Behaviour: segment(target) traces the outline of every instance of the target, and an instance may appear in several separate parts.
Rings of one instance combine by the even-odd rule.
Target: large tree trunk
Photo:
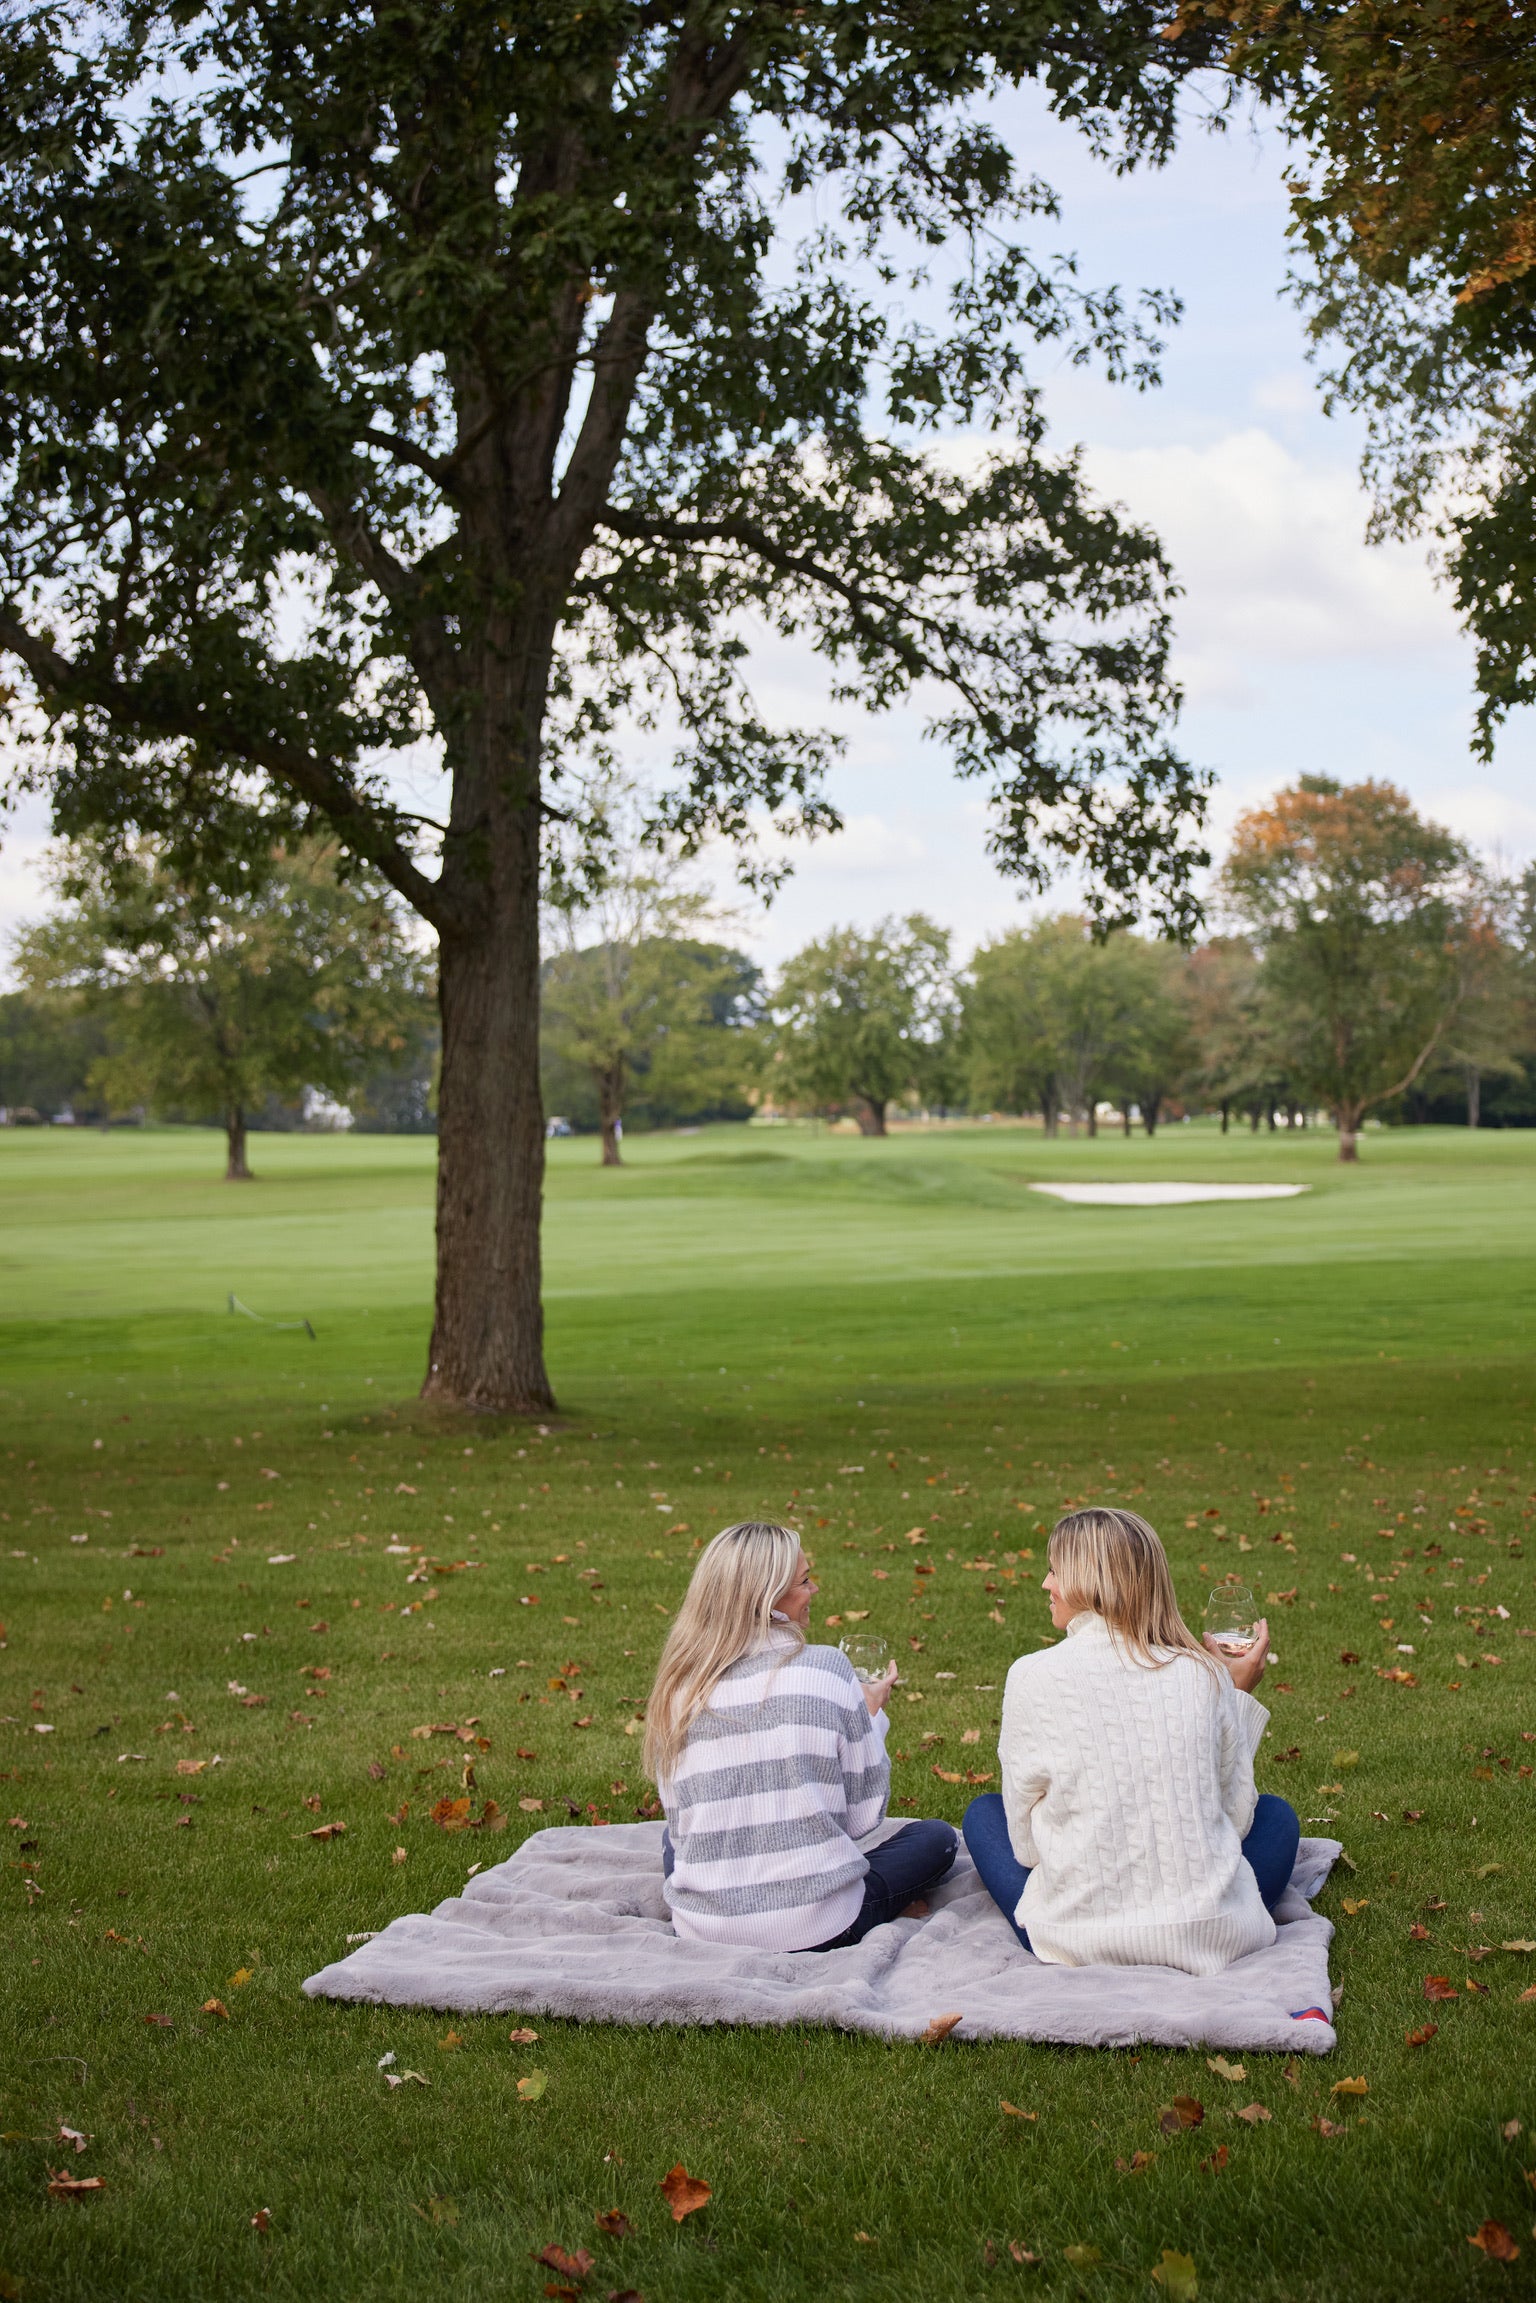
[[[1336,1110],[1336,1117],[1339,1139],[1339,1161],[1345,1163],[1358,1162],[1358,1132],[1364,1109],[1358,1102],[1340,1102]]]
[[[1047,1097],[1042,1105],[1043,1132],[1049,1138],[1055,1138],[1059,1135],[1060,1115],[1060,1106],[1053,1100]]]
[[[1468,1129],[1477,1129],[1480,1125],[1481,1072],[1476,1066],[1468,1066],[1466,1070],[1467,1123]]]
[[[436,1309],[423,1397],[484,1410],[537,1414],[555,1405],[543,1359],[540,1232],[545,1127],[539,1072],[539,812],[535,769],[522,778],[508,773],[508,746],[476,732],[486,771],[456,776],[454,814],[460,842],[450,845],[447,865],[460,903],[440,935],[439,982],[442,1046],[439,1100]]]
[[[856,1098],[855,1115],[861,1136],[870,1137],[885,1137],[887,1133],[886,1114],[887,1106],[886,1099],[861,1095]]]
[[[1230,1108],[1228,1099],[1222,1098],[1220,1105],[1220,1132],[1224,1137],[1229,1133],[1229,1116]]]
[[[232,1181],[254,1180],[247,1161],[247,1136],[245,1115],[242,1107],[237,1104],[230,1107],[226,1114],[227,1160],[225,1180]]]
[[[1141,1106],[1144,1128],[1148,1137],[1155,1137],[1160,1116],[1162,1097],[1160,1093],[1154,1092],[1144,1098]]]

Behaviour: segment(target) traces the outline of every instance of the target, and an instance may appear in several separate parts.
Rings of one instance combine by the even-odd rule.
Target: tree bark
[[[225,1181],[243,1181],[254,1180],[247,1161],[247,1136],[245,1115],[242,1106],[232,1105],[226,1113],[227,1160]]]
[[[622,1062],[615,1066],[595,1073],[598,1090],[601,1136],[601,1166],[616,1167],[622,1164],[621,1148],[622,1118],[625,1100],[624,1066]]]
[[[1229,1099],[1223,1098],[1220,1104],[1220,1131],[1224,1137],[1229,1133]]]
[[[1358,1132],[1363,1110],[1360,1104],[1352,1102],[1339,1104],[1336,1114],[1339,1138],[1339,1160],[1343,1163],[1358,1163]]]
[[[1087,1105],[1086,1114],[1088,1138],[1097,1140],[1098,1126],[1096,1100],[1090,1100]]]
[[[855,1116],[861,1135],[872,1138],[887,1136],[886,1112],[887,1106],[886,1099],[861,1095],[856,1098]]]
[[[536,781],[507,771],[520,764],[482,734],[476,745],[487,772],[456,776],[453,830],[445,872],[455,883],[440,933],[439,986],[442,1044],[439,1102],[436,1309],[423,1397],[476,1409],[518,1413],[548,1412],[555,1405],[543,1358],[540,1227],[545,1147],[539,1064],[539,813]]]
[[[1131,1108],[1128,1100],[1122,1108],[1122,1120],[1123,1134],[1127,1140],[1132,1136],[1132,1129]]]
[[[1161,1094],[1155,1092],[1143,1099],[1141,1107],[1144,1127],[1148,1137],[1154,1137],[1159,1123],[1162,1099]]]
[[[1468,1129],[1476,1129],[1480,1126],[1481,1072],[1476,1066],[1467,1066],[1466,1071],[1467,1123]]]
[[[1043,1131],[1046,1137],[1055,1138],[1059,1135],[1060,1117],[1060,1106],[1048,1097],[1042,1104]]]

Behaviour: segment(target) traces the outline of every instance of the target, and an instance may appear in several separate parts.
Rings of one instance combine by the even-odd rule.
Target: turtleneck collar
[[[1078,1636],[1097,1627],[1101,1629],[1107,1628],[1098,1613],[1092,1610],[1083,1610],[1073,1617],[1066,1628],[1066,1636],[1070,1638]]]

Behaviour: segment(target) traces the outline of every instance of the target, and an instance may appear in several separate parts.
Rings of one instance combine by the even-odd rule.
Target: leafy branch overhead
[[[475,910],[477,812],[456,805],[439,873],[422,864],[424,826],[392,801],[380,762],[428,735],[454,760],[487,708],[497,611],[536,607],[548,627],[543,755],[551,778],[628,713],[665,713],[681,731],[665,820],[691,840],[744,834],[759,809],[813,830],[833,820],[820,788],[830,739],[762,721],[746,684],[741,633],[749,615],[812,641],[837,697],[883,707],[915,694],[961,769],[992,787],[997,861],[1039,885],[1050,853],[1078,856],[1120,909],[1146,881],[1178,916],[1201,780],[1168,750],[1167,569],[1155,540],[1087,497],[1073,459],[1048,455],[1024,352],[1043,339],[1144,382],[1167,301],[1091,292],[1017,236],[1054,206],[962,99],[1034,71],[1104,136],[1117,106],[1132,149],[1164,141],[1172,77],[1136,7],[1020,27],[1012,12],[846,8],[402,7],[351,23],[298,7],[133,8],[119,21],[39,5],[13,15],[0,192],[0,448],[7,470],[0,634],[64,746],[33,751],[31,776],[54,783],[62,828],[130,825],[225,852],[253,809],[265,835],[324,819],[442,930]],[[900,301],[942,261],[947,316],[933,326],[903,316]],[[994,443],[959,457],[924,448],[922,433],[959,422]],[[795,217],[779,188],[836,216],[779,256]]]

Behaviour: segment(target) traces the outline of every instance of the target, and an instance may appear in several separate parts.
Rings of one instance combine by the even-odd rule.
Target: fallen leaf
[[[548,2074],[540,2070],[536,2070],[517,2081],[516,2085],[518,2097],[525,2102],[532,2102],[540,2100],[546,2091],[548,2083]]]
[[[536,2043],[540,2035],[534,2030],[524,2026],[509,2032],[509,2043],[518,2046],[523,2046]]]
[[[1273,2114],[1264,2105],[1256,2102],[1233,2111],[1233,2116],[1252,2126],[1257,2124],[1271,2122]]]
[[[1035,2265],[1042,2259],[1038,2255],[1023,2247],[1022,2243],[1015,2241],[1008,2241],[1008,2251],[1015,2262],[1022,2265]]]
[[[438,2044],[440,2051],[452,2051],[463,2045],[463,2036],[451,2029]]]
[[[1169,2303],[1194,2303],[1198,2293],[1198,2278],[1193,2258],[1165,2248],[1159,2264],[1152,2269],[1151,2277],[1162,2289]]]
[[[56,2139],[61,2142],[66,2142],[72,2145],[77,2156],[87,2148],[90,2139],[88,2135],[61,2124]]]
[[[1157,2155],[1153,2152],[1145,2150],[1136,2150],[1128,2161],[1123,2158],[1116,2158],[1115,2165],[1118,2172],[1136,2174],[1144,2171],[1155,2164]]]
[[[965,1782],[965,1774],[960,1771],[950,1771],[935,1765],[931,1771],[934,1777],[942,1781],[953,1784]]]
[[[659,2187],[670,2208],[674,2223],[680,2223],[687,2216],[702,2209],[712,2196],[711,2185],[689,2174],[682,2162],[678,2162],[661,2181]]]
[[[584,2248],[568,2253],[557,2245],[549,2244],[533,2255],[532,2259],[565,2276],[584,2281],[596,2261],[594,2256]]]
[[[1536,1952],[1536,1940],[1519,1939],[1502,1942],[1501,1949],[1507,1953],[1526,1954]]]
[[[98,2176],[83,2178],[72,2177],[67,2172],[48,2169],[48,2196],[63,2198],[79,2198],[99,2192],[105,2188],[104,2179]]]
[[[1031,2122],[1036,2122],[1039,2116],[1037,2112],[1024,2110],[1005,2099],[1000,2099],[1000,2108],[1005,2114]]]
[[[609,2237],[622,2239],[634,2236],[634,2228],[622,2210],[598,2211],[594,2219],[597,2228]]]
[[[1343,1910],[1347,1915],[1355,1916],[1365,1909],[1369,1907],[1370,1899],[1366,1898],[1353,1899],[1345,1898],[1342,1905]]]
[[[312,1840],[327,1841],[346,1833],[347,1826],[344,1821],[337,1820],[320,1826],[310,1831],[308,1835]]]
[[[1517,2118],[1513,2118],[1504,2124],[1501,2132],[1505,2141],[1514,2141],[1523,2131],[1522,2122]],[[61,2133],[68,2132],[61,2129]]]
[[[1161,2107],[1158,2116],[1158,2124],[1162,2132],[1170,2135],[1202,2125],[1205,2116],[1204,2105],[1196,2099],[1187,2095],[1177,2095],[1168,2106]]]
[[[398,2074],[391,2072],[384,2072],[386,2083],[393,2090],[408,2082],[415,2083],[427,2088],[432,2084],[423,2073],[413,2070],[407,2070]]]
[[[1102,2262],[1102,2252],[1097,2246],[1085,2243],[1074,2243],[1064,2247],[1063,2254],[1066,2261],[1077,2269],[1090,2268]]]
[[[251,2227],[260,2232],[264,2232],[269,2228],[271,2219],[271,2211],[267,2208],[258,2209],[249,2219]]]
[[[619,2290],[609,2290],[605,2303],[644,2303],[644,2299],[638,2290],[630,2288]]]
[[[1327,2139],[1334,2139],[1343,2135],[1347,2132],[1346,2126],[1329,2120],[1325,2115],[1317,2114],[1311,2123],[1315,2131]]]
[[[173,2018],[167,2015],[154,2013],[144,2015],[143,2020],[147,2025],[162,2028],[173,2028]]]
[[[1527,2001],[1536,2000],[1536,1986],[1532,1986],[1523,1991],[1519,1994],[1519,1998],[1522,2002]]]
[[[855,2243],[870,2245],[878,2245],[878,2240],[873,2236],[861,2230],[855,2232],[853,2236]]]
[[[195,1776],[203,1772],[208,1764],[206,1760],[179,1759],[176,1763],[175,1773],[182,1776]]]
[[[519,1809],[525,1813],[543,1812],[544,1804],[542,1798],[521,1797],[518,1802]]]
[[[1490,1862],[1475,1868],[1474,1876],[1480,1879],[1484,1879],[1502,1873],[1504,1866],[1499,1862]]]
[[[253,1980],[254,1971],[247,1967],[241,1966],[229,1979],[230,1987],[239,1988],[244,1986]]]
[[[1492,1988],[1469,1976],[1464,1979],[1464,1987],[1466,1991],[1476,1996],[1490,1996]]]
[[[1300,2079],[1300,2066],[1298,2060],[1294,2057],[1290,2057],[1283,2068],[1283,2075],[1288,2084],[1294,2089],[1299,2089]]]
[[[1362,2097],[1369,2092],[1368,2081],[1362,2077],[1345,2077],[1334,2083],[1330,2090],[1330,2096]]]
[[[1405,2032],[1405,2044],[1414,2048],[1426,2045],[1438,2034],[1438,2025],[1427,2024],[1417,2029]]]
[[[216,1998],[211,1998],[202,2004],[200,2011],[206,2014],[213,2014],[229,2021],[229,2011],[222,2001]]]
[[[1492,2218],[1484,2222],[1475,2234],[1469,2235],[1468,2244],[1480,2249],[1491,2259],[1510,2263],[1518,2258],[1520,2250],[1505,2226]]]
[[[1408,1931],[1409,1939],[1413,1941],[1425,1941],[1432,1940],[1431,1931],[1420,1922],[1415,1922]]]
[[[1456,1988],[1450,1984],[1448,1978],[1441,1976],[1430,1976],[1425,1978],[1423,1989],[1424,1996],[1431,2001],[1443,2001],[1453,1999],[1458,1995]]]
[[[1223,2057],[1218,2055],[1213,2057],[1207,2057],[1207,2067],[1220,2077],[1230,2082],[1239,2083],[1246,2079],[1246,2071],[1244,2065],[1230,2063]]]
[[[947,2038],[964,2019],[963,2012],[941,2014],[931,2019],[922,2035],[920,2044],[937,2044]]]

